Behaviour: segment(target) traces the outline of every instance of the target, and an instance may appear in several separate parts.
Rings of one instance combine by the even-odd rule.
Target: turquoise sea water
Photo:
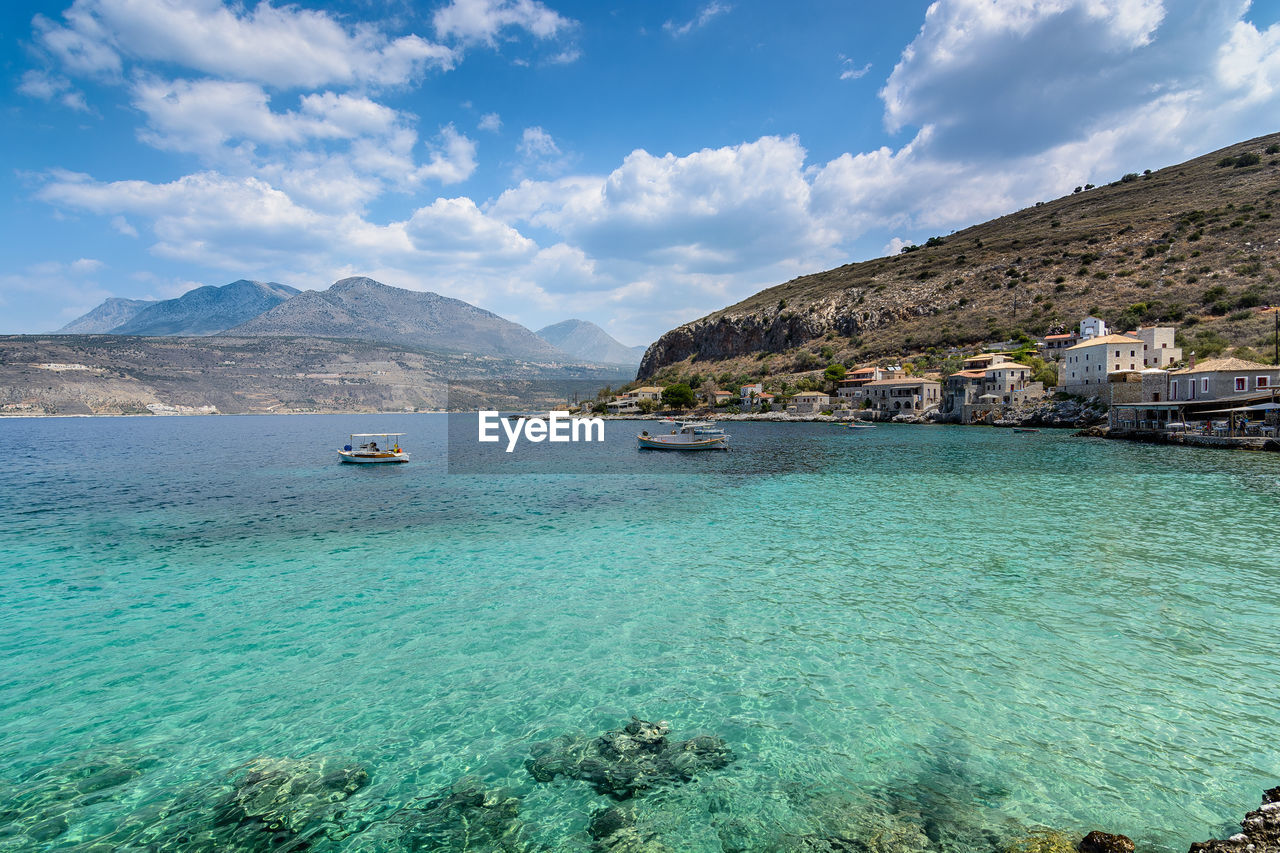
[[[395,815],[464,779],[517,798],[527,849],[589,850],[588,817],[610,801],[576,779],[537,783],[523,766],[535,744],[563,735],[598,735],[636,716],[670,721],[672,739],[714,733],[735,751],[734,763],[632,799],[641,835],[674,850],[787,850],[821,837],[865,837],[864,850],[963,849],[954,838],[988,838],[991,850],[1034,827],[1125,832],[1147,851],[1175,851],[1229,829],[1280,776],[1280,457],[967,428],[891,426],[855,433],[817,424],[733,424],[734,452],[701,456],[637,453],[634,423],[611,422],[592,469],[651,470],[649,474],[448,475],[443,415],[9,420],[0,425],[9,460],[0,497],[0,849],[217,849],[208,836],[186,835],[252,760],[342,758],[367,770],[369,781],[309,842],[313,850],[410,850]],[[334,452],[352,430],[405,431],[416,461],[406,466],[338,466]],[[892,846],[886,824],[934,846]],[[262,835],[262,849],[302,849],[300,842]]]

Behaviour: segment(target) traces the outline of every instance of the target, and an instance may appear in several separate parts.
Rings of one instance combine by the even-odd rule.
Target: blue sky
[[[317,290],[353,274],[461,298],[535,328],[573,316],[595,321],[626,344],[649,343],[665,330],[795,276],[866,258],[1133,171],[1162,166],[1280,128],[1280,2],[1145,0],[939,0],[935,2],[560,2],[556,0],[444,0],[434,3],[225,4],[214,0],[76,0],[4,6],[3,189],[5,235],[0,273],[0,334],[51,331],[110,296],[169,298],[197,286],[253,277]]]

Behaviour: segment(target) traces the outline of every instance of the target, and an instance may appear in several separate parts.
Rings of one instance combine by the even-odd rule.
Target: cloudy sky
[[[227,4],[214,0],[85,0],[19,3],[0,10],[5,50],[0,334],[54,330],[108,297],[168,298],[200,285],[252,277],[316,290],[353,273],[461,298],[535,328],[573,316],[594,320],[626,344],[648,343],[665,330],[794,276],[873,256],[1131,171],[1155,168],[1280,128],[1280,2],[1236,0],[940,0],[936,2],[576,0],[480,0]]]

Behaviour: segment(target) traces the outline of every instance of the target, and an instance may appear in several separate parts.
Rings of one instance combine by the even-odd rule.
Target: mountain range
[[[456,353],[468,353],[487,358],[515,358],[546,364],[583,363],[617,365],[635,369],[645,348],[624,346],[593,323],[576,319],[548,326],[539,333],[468,303],[436,294],[394,288],[364,276],[339,280],[325,291],[301,291],[279,283],[242,280],[220,287],[203,286],[174,299],[155,301],[112,298],[59,330],[56,334],[101,334],[151,336],[205,336],[216,335],[333,338]]]
[[[646,350],[645,346],[628,347],[615,339],[594,323],[578,319],[571,319],[541,328],[535,334],[560,350],[590,362],[631,365],[638,365]]]
[[[357,339],[395,345],[548,362],[561,362],[574,360],[526,328],[466,302],[432,293],[405,290],[386,285],[366,277],[353,277],[340,280],[324,291],[305,291],[227,332],[244,337],[261,335]]]
[[[165,300],[138,300],[110,298],[96,308],[58,330],[58,334],[92,334],[101,333],[146,336],[203,336],[215,334],[243,323],[282,303],[298,293],[297,289],[279,283],[239,280],[220,287],[205,286],[194,289],[176,298]]]

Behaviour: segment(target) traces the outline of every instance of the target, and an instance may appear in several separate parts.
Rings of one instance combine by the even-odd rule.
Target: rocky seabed
[[[55,764],[0,787],[0,850],[149,851],[360,851],[495,851],[499,853],[574,850],[596,853],[675,853],[683,848],[679,839],[659,832],[653,816],[662,804],[654,794],[711,774],[730,773],[739,757],[722,738],[704,733],[681,741],[671,737],[669,724],[633,718],[621,728],[596,735],[565,735],[532,746],[524,766],[533,785],[586,785],[600,800],[585,817],[585,830],[551,846],[539,840],[517,794],[470,776],[402,804],[379,803],[363,796],[374,771],[343,757],[260,757],[231,770],[223,777],[179,791],[159,803],[137,808],[108,833],[88,840],[77,824],[93,811],[137,802],[136,789],[160,763],[154,758],[119,754]],[[918,780],[899,789],[843,797],[810,792],[806,807],[813,814],[812,831],[796,834],[783,831],[764,814],[736,812],[713,792],[705,810],[725,853],[1135,853],[1135,843],[1124,835],[1095,830],[1082,834],[994,819],[986,807],[958,805],[990,799],[994,793],[971,781],[966,796],[940,796],[936,786]],[[1280,789],[1266,791],[1261,808],[1247,813],[1238,835],[1192,844],[1189,853],[1280,853]]]

